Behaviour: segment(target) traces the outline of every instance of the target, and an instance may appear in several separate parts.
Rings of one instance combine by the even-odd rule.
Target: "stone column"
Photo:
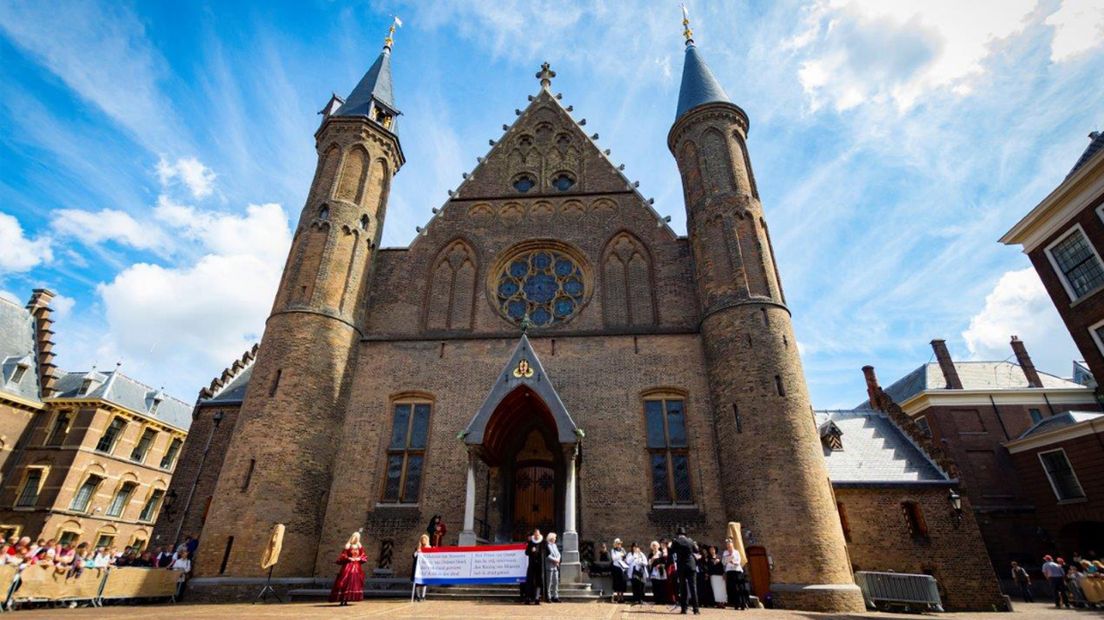
[[[578,581],[581,573],[581,567],[579,551],[579,538],[576,528],[576,470],[577,444],[570,447],[567,451],[565,495],[564,500],[565,513],[564,518],[564,531],[561,538],[562,544],[561,579],[566,582]]]
[[[474,530],[474,517],[476,493],[475,488],[474,455],[469,451],[466,484],[466,488],[463,529],[459,537],[459,545],[464,546],[476,545],[477,540],[476,534]]]

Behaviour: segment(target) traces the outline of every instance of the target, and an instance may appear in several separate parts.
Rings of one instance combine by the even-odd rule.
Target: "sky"
[[[11,0],[0,3],[0,295],[25,302],[34,286],[55,291],[57,361],[63,369],[114,368],[187,400],[259,339],[316,162],[312,137],[331,92],[346,95],[378,54],[392,14],[402,17],[392,61],[405,164],[394,180],[383,245],[404,247],[501,132],[539,87],[534,75],[544,60],[558,73],[552,87],[598,137],[680,235],[686,230],[678,171],[665,143],[676,107],[682,64],[681,14],[676,2],[455,1],[435,2],[40,2]],[[884,386],[932,358],[929,340],[945,338],[955,359],[1010,359],[1009,337],[1020,335],[1041,370],[1068,377],[1078,353],[1024,254],[997,239],[1060,183],[1084,149],[1089,131],[1104,128],[1104,0],[895,1],[861,0],[696,2],[687,2],[699,50],[729,94],[751,117],[749,148],[815,407],[850,407],[866,398],[861,366],[873,364]]]

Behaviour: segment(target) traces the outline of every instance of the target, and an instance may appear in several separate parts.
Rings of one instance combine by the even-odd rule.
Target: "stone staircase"
[[[427,599],[448,600],[494,600],[511,601],[520,600],[520,585],[459,585],[457,586],[429,586],[427,592]],[[561,602],[592,602],[600,600],[602,594],[600,590],[593,589],[591,583],[561,583],[559,589]]]

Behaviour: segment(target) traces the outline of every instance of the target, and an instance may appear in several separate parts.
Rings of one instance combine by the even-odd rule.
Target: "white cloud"
[[[808,11],[805,28],[789,40],[788,47],[797,51],[802,63],[798,76],[815,109],[829,102],[836,110],[845,110],[864,103],[881,104],[893,102],[899,110],[907,110],[924,94],[934,89],[947,88],[958,94],[970,93],[972,78],[984,72],[983,62],[991,55],[993,43],[1023,30],[1035,5],[1035,0],[995,0],[964,3],[953,0],[900,1],[866,0],[822,0]]]
[[[93,245],[111,241],[137,249],[146,250],[167,250],[168,239],[158,227],[138,221],[126,212],[112,209],[103,209],[97,212],[74,209],[62,209],[53,212],[51,227],[60,235],[72,237],[85,243]]]
[[[167,188],[177,181],[181,182],[189,191],[195,199],[201,199],[210,195],[214,190],[215,173],[194,157],[178,158],[174,164],[162,157],[158,162],[156,170],[162,186]]]
[[[165,266],[143,263],[131,265],[97,288],[104,307],[110,342],[99,345],[99,353],[114,352],[129,363],[153,370],[159,375],[174,377],[177,384],[199,385],[210,378],[204,375],[224,366],[259,338],[272,302],[291,240],[287,218],[282,208],[275,204],[249,205],[244,215],[212,213],[162,200],[155,212],[157,218],[182,235],[201,245],[204,254],[193,263],[176,266]]]
[[[64,295],[58,294],[51,300],[50,305],[55,319],[64,319],[69,317],[76,303],[76,299]]]
[[[1045,22],[1054,28],[1050,59],[1058,63],[1070,59],[1100,45],[1104,40],[1104,4],[1098,0],[1064,0],[1059,9],[1048,17]]]
[[[1000,360],[1008,358],[1012,353],[1009,343],[1011,335],[1017,335],[1025,342],[1036,366],[1051,373],[1067,377],[1071,371],[1071,360],[1080,357],[1051,300],[1033,268],[1005,272],[986,298],[984,308],[971,318],[969,326],[962,334],[973,359]]]
[[[33,239],[26,236],[18,220],[11,215],[0,213],[0,274],[7,272],[11,273],[24,272],[44,263],[50,262],[53,258],[50,239],[46,237],[40,237]]]
[[[177,126],[171,102],[160,90],[159,83],[166,75],[166,62],[150,43],[141,19],[122,3],[57,2],[47,3],[30,2],[0,2],[0,30],[83,98],[91,103],[154,152],[181,150],[187,134]]]

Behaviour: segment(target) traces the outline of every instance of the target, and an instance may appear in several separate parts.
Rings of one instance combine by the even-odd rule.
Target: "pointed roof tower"
[[[682,5],[686,51],[676,116],[676,120],[694,108],[709,103],[717,102],[732,103],[708,66],[697,50],[695,45],[686,7]]]
[[[396,26],[401,26],[401,21],[396,17],[390,27],[382,51],[364,76],[337,110],[332,115],[337,116],[365,116],[378,121],[381,114],[392,118],[400,114],[394,102],[390,58]]]

